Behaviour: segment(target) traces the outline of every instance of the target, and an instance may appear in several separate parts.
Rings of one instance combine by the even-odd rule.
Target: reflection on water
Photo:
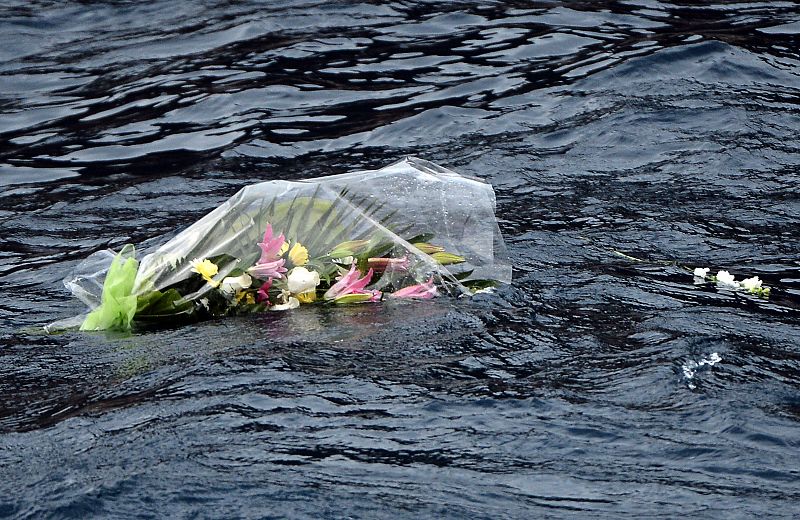
[[[397,517],[611,516],[791,516],[797,493],[800,264],[797,259],[800,100],[797,7],[794,3],[534,2],[393,2],[335,3],[291,1],[276,3],[4,2],[0,7],[0,402],[0,517],[133,516],[157,510],[166,516],[198,516]],[[420,156],[493,183],[498,195],[498,214],[516,266],[514,284],[470,301],[304,309],[129,336],[38,333],[37,326],[82,311],[59,283],[86,254],[131,242],[152,248],[247,184],[266,179],[296,179],[388,164],[406,153]],[[738,277],[758,275],[774,291],[769,301],[695,285],[682,266],[728,269]],[[630,262],[612,250],[648,261]]]

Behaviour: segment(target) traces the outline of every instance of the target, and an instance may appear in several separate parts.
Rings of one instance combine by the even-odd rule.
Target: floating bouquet
[[[81,322],[81,330],[105,330],[188,322],[217,317],[295,308],[307,304],[364,304],[385,300],[428,299],[441,294],[457,295],[470,294],[510,280],[511,270],[494,214],[495,199],[491,186],[418,159],[408,158],[385,168],[295,182],[271,181],[248,186],[192,226],[137,262],[133,246],[126,246],[120,253],[101,252],[89,257],[64,284],[93,309]]]

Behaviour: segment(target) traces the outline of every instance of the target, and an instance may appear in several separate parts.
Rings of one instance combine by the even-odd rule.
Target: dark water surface
[[[436,518],[709,518],[791,518],[798,513],[800,487],[800,3],[788,2],[665,3],[654,0],[591,2],[161,2],[1,2],[0,22],[0,516],[19,518],[153,517]],[[514,284],[468,302],[443,300],[402,307],[312,308],[130,336],[91,334],[42,335],[39,325],[84,311],[60,285],[81,258],[108,246],[159,244],[249,183],[270,179],[297,179],[386,164],[410,153],[493,183],[498,194],[498,214],[515,266]],[[739,278],[758,275],[774,290],[769,301],[700,285],[672,263],[729,270]],[[630,262],[613,249],[648,261]]]

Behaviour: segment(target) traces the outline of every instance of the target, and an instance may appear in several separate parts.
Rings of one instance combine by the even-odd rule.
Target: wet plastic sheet
[[[490,185],[416,158],[407,158],[385,168],[299,181],[269,181],[248,186],[190,227],[142,258],[132,284],[132,295],[139,297],[139,310],[134,320],[156,320],[172,313],[196,317],[283,308],[297,295],[305,303],[320,301],[367,301],[355,295],[371,293],[370,302],[395,296],[426,297],[437,294],[459,295],[511,280],[511,268],[495,216],[495,196]],[[102,251],[88,258],[64,284],[93,310],[103,301],[103,279],[115,255]],[[270,258],[283,265],[283,272],[268,276],[263,269],[253,269],[266,259],[263,243],[268,225],[274,240],[283,239],[285,246]],[[288,290],[293,272],[297,281],[306,272],[321,278],[314,292],[305,287],[305,298]],[[363,281],[368,274],[367,285],[356,285],[352,292],[338,290],[339,299],[329,297],[337,280]],[[201,261],[208,259],[214,270],[203,275]],[[154,304],[154,293],[160,297],[167,290],[172,296]],[[413,287],[436,287],[426,293]],[[251,286],[240,283],[249,277]]]

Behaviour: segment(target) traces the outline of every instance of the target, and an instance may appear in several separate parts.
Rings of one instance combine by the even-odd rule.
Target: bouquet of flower
[[[213,211],[138,262],[132,245],[117,254],[102,251],[88,258],[64,284],[93,309],[82,322],[81,330],[129,329],[134,326],[169,324],[257,312],[286,310],[313,303],[360,304],[387,300],[428,299],[441,294],[467,295],[511,280],[511,270],[494,214],[494,194],[491,186],[418,159],[409,158],[384,168],[296,182],[271,181],[248,186]]]

